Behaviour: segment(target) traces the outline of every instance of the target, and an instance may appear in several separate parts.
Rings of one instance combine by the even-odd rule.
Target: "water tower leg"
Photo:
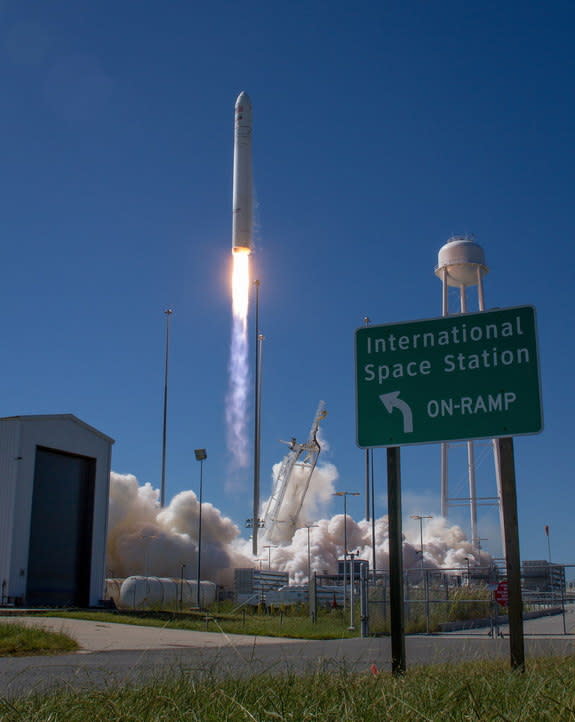
[[[470,501],[471,536],[471,539],[474,549],[478,549],[478,541],[479,535],[477,529],[477,499],[476,484],[475,461],[475,451],[473,441],[467,441],[468,470],[469,493]]]
[[[448,516],[448,451],[449,447],[447,443],[441,443],[441,513],[442,517],[447,518]]]

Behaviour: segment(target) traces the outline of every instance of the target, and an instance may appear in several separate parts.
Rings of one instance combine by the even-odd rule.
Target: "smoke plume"
[[[197,558],[198,498],[193,490],[181,492],[162,510],[159,504],[159,492],[148,483],[140,484],[134,475],[111,473],[107,568],[107,576],[124,577],[134,574],[178,578],[183,571],[185,578],[195,578]],[[326,514],[337,477],[337,468],[329,464],[318,464],[311,479],[307,496],[295,532],[287,534],[268,551],[271,568],[288,572],[292,583],[306,582],[308,575],[308,531],[304,523],[316,524],[309,531],[311,570],[320,573],[336,573],[338,559],[343,558],[345,533],[348,541],[347,548],[372,563],[372,523],[339,514],[328,518]],[[202,578],[229,587],[233,584],[233,570],[238,567],[267,566],[268,557],[256,561],[251,553],[251,541],[241,538],[239,528],[210,503],[204,502],[202,506]],[[473,566],[490,562],[491,556],[482,550],[481,559],[459,526],[451,526],[442,517],[434,517],[425,524],[423,538],[425,568],[465,569],[468,561]],[[406,524],[403,551],[405,569],[416,569],[421,564],[419,526]],[[375,560],[377,570],[388,569],[388,516],[382,516],[375,521]],[[285,507],[289,510],[294,491],[287,489]],[[269,543],[263,530],[261,548]]]
[[[197,540],[199,503],[195,491],[184,491],[175,496],[167,507],[161,509],[159,502],[159,491],[147,483],[140,485],[134,475],[111,472],[109,525],[107,544],[107,575],[111,577],[124,577],[132,575],[179,577],[183,571],[186,578],[194,578],[197,562]],[[233,543],[239,536],[239,528],[211,504],[203,502],[202,507],[202,568],[205,572],[201,577],[226,586],[233,584],[233,571],[235,567],[252,566],[251,558],[243,555],[239,549],[235,549]]]

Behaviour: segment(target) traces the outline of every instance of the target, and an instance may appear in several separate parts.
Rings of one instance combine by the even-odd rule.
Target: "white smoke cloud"
[[[168,507],[160,509],[159,492],[148,483],[141,486],[133,475],[123,475],[111,472],[110,501],[107,548],[107,567],[109,576],[120,577],[140,575],[179,577],[185,563],[184,576],[194,579],[197,567],[197,549],[199,506],[198,500],[194,491],[184,491],[173,498]],[[210,503],[202,503],[202,578],[227,586],[233,584],[233,571],[234,567],[253,566],[253,561],[234,547],[233,542],[239,535],[239,528]]]
[[[338,474],[335,465],[328,463],[316,465],[295,531],[287,524],[279,525],[280,540],[274,536],[273,550],[263,549],[270,543],[264,529],[260,538],[261,561],[255,560],[251,552],[251,540],[241,539],[239,527],[210,503],[202,503],[202,578],[230,587],[233,583],[233,570],[238,567],[267,566],[269,557],[272,569],[288,571],[291,583],[304,583],[308,576],[308,523],[318,525],[309,528],[309,547],[312,572],[334,574],[337,570],[337,561],[344,555],[344,539],[347,535],[347,548],[373,564],[372,523],[365,520],[356,521],[349,515],[338,514],[328,518],[327,513]],[[194,491],[184,491],[173,498],[168,507],[160,509],[159,492],[148,483],[141,485],[133,475],[123,475],[112,472],[111,479],[107,565],[109,576],[123,577],[135,574],[179,577],[183,563],[185,577],[195,579],[197,560],[198,500]],[[461,528],[436,515],[423,526],[424,563],[427,568],[465,569],[468,559],[471,566],[491,561],[489,553],[481,552],[481,560]],[[420,565],[420,525],[407,521],[404,530],[403,556],[405,569],[416,569]],[[387,515],[375,520],[375,559],[377,570],[387,569],[389,548]],[[297,493],[298,478],[296,473],[294,486],[286,492],[285,509],[289,510]]]

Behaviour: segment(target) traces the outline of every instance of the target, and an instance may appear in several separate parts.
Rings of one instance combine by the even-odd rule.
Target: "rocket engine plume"
[[[249,383],[247,324],[249,291],[250,286],[249,273],[249,253],[235,251],[233,255],[232,288],[232,330],[229,372],[229,387],[226,412],[228,440],[228,447],[233,459],[233,463],[236,468],[243,468],[248,465],[247,406]]]

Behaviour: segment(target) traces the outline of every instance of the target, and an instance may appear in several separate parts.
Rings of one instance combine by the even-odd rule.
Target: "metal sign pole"
[[[406,663],[404,625],[403,574],[402,545],[401,496],[400,447],[388,447],[387,453],[388,497],[389,551],[390,601],[391,646],[392,658],[392,673],[396,676],[403,675],[406,670]]]
[[[505,542],[505,551],[509,600],[508,604],[511,666],[513,670],[525,671],[524,641],[523,628],[520,559],[517,508],[515,468],[514,461],[513,440],[510,436],[495,440],[498,446],[501,480],[501,500],[504,524]]]

